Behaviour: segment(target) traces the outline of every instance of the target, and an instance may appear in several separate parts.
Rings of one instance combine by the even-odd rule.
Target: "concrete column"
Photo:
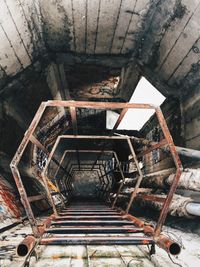
[[[10,165],[12,158],[5,153],[6,152],[0,151],[0,172],[3,174],[12,174],[11,170],[9,165]],[[33,175],[31,168],[24,163],[25,162],[20,162],[20,173],[26,176],[30,177],[34,176]]]
[[[20,103],[19,103],[13,98],[8,98],[10,99],[6,99],[3,103],[4,112],[10,117],[14,119],[17,123],[23,130],[27,130],[28,127],[31,121],[31,117],[30,116]]]
[[[58,65],[54,63],[52,63],[48,66],[47,71],[47,82],[51,92],[53,99],[58,100],[65,100],[70,99],[70,98],[67,81],[65,75],[63,63]]]

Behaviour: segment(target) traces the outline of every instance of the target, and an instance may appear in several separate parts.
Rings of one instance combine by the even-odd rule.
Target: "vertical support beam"
[[[66,78],[63,64],[60,64],[58,65],[54,63],[49,64],[49,65],[47,69],[47,82],[51,92],[53,99],[58,100],[67,100],[71,99],[68,88],[68,86]]]
[[[15,120],[17,124],[18,124],[21,129],[25,130],[28,128],[30,121],[31,123],[31,118],[28,113],[27,110],[24,109],[23,106],[14,99],[12,98],[6,99],[3,103],[4,110],[7,115],[8,116]]]
[[[72,121],[73,130],[73,134],[76,135],[78,134],[77,124],[77,120],[76,109],[75,107],[70,107],[70,113]],[[77,140],[75,140],[74,143],[75,143],[77,158],[79,169],[80,171],[80,157],[77,144]]]
[[[70,96],[68,83],[66,77],[65,71],[64,69],[64,65],[63,63],[61,64],[62,63],[58,64],[58,68],[60,81],[60,86],[66,100],[72,99],[71,98],[71,96]]]
[[[162,112],[160,108],[158,108],[160,107],[156,108],[156,114],[160,125],[162,129],[164,135],[166,139],[176,167],[177,169],[174,179],[171,185],[168,193],[162,208],[157,224],[155,230],[155,237],[158,237],[162,230],[162,226],[167,216],[168,211],[174,194],[176,190],[181,176],[182,170],[182,165],[178,154],[171,135],[168,128]]]
[[[49,189],[47,182],[47,178],[45,174],[46,173],[43,173],[41,174],[43,181],[47,194],[49,200],[52,205],[52,206],[55,216],[59,216],[58,215],[55,204],[53,200],[53,198]]]
[[[114,208],[115,205],[119,195],[121,191],[124,184],[125,178],[122,170],[121,167],[120,163],[117,156],[116,157],[116,153],[114,151],[114,155],[117,162],[118,168],[119,166],[120,173],[122,177],[122,182],[121,182],[117,192],[116,195],[116,196],[112,204],[112,208]]]
[[[72,121],[73,133],[75,135],[77,135],[78,134],[77,123],[76,109],[77,108],[73,107],[68,108],[70,109],[70,113]]]
[[[48,155],[49,155],[49,152],[43,144],[42,145],[38,139],[36,139],[32,134],[30,137],[30,141],[42,150]],[[46,175],[45,177],[43,173],[41,174],[46,191],[47,189],[48,188],[49,190],[48,186],[47,181]],[[50,191],[47,191],[47,194],[48,198],[50,202],[51,204],[52,202],[53,211],[55,206],[55,205],[53,201],[52,197],[49,196]],[[56,180],[55,180],[58,192],[61,198],[62,204],[64,205],[63,197],[62,194],[61,194]],[[61,165],[58,166],[61,167]],[[46,184],[47,186],[47,187],[46,189]]]
[[[109,136],[112,136],[113,135],[115,131],[118,127],[125,115],[128,110],[128,108],[123,108],[113,128],[109,134]],[[105,142],[102,149],[102,153],[99,154],[96,159],[93,165],[92,164],[92,169],[91,169],[92,171],[97,162],[100,158],[105,148]]]
[[[16,184],[20,194],[22,204],[23,204],[25,211],[30,223],[34,236],[39,237],[40,235],[38,230],[36,221],[30,204],[28,198],[27,194],[22,181],[21,178],[21,177],[17,168],[13,166],[11,166],[11,170]]]
[[[109,136],[112,136],[113,135],[115,131],[118,127],[125,115],[128,110],[128,108],[123,108],[115,124],[113,128],[109,134]]]
[[[26,192],[17,167],[20,160],[24,152],[26,147],[29,142],[29,138],[33,133],[36,128],[41,117],[46,107],[46,103],[42,102],[31,123],[26,133],[25,134],[23,139],[19,146],[17,151],[14,156],[10,165],[11,170],[16,184],[21,198],[21,201],[26,211],[27,216],[31,225],[34,235],[37,236],[39,235],[37,227],[35,218],[29,202],[27,196]]]
[[[130,138],[128,138],[127,141],[132,155],[137,168],[139,174],[134,190],[131,195],[129,202],[126,209],[126,213],[128,213],[131,206],[135,197],[136,197],[138,189],[140,185],[143,178],[143,175],[138,162],[133,146],[131,142]]]

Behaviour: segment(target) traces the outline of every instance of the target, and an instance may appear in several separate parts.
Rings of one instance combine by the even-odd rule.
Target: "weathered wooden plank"
[[[111,52],[112,53],[116,54],[121,52],[121,49],[125,40],[126,36],[126,32],[127,30],[132,17],[132,13],[134,10],[136,0],[133,1],[129,0],[123,0],[121,6],[119,16],[116,29],[115,32],[112,45]]]
[[[200,1],[200,0],[188,1],[189,0],[184,0],[180,3],[186,8],[185,14],[184,14],[182,19],[177,19],[171,22],[170,26],[165,33],[160,44],[159,53],[159,60],[157,68],[157,70],[161,68],[166,58],[176,43],[181,33],[184,29],[185,28],[188,21],[195,10]]]
[[[26,30],[24,26],[21,25],[24,23],[23,17],[22,19],[20,14],[19,7],[17,7],[13,1],[10,4],[8,8],[6,4],[3,0],[1,3],[0,14],[0,18],[4,18],[1,22],[1,24],[5,32],[5,35],[7,35],[7,37],[5,36],[2,40],[1,38],[1,43],[2,43],[4,39],[7,43],[9,40],[10,44],[8,47],[12,45],[17,55],[23,66],[24,67],[25,67],[31,64],[30,56],[27,52],[27,47],[23,45],[22,41],[27,45],[30,41],[30,37],[28,40],[26,39],[23,40],[22,37],[24,34],[22,32]],[[14,9],[15,9],[15,15],[9,12]],[[7,49],[2,50],[7,52]],[[18,28],[18,26],[20,26],[23,28]],[[16,12],[16,9],[18,9],[18,12]],[[9,65],[12,65],[11,61]],[[12,57],[10,57],[11,59],[12,61]],[[8,39],[7,41],[5,40]]]
[[[176,70],[173,75],[168,82],[169,84],[173,84],[175,81],[176,83],[178,82],[182,79],[187,76],[187,73],[189,73],[195,64],[199,65],[200,55],[200,39],[198,39],[198,41],[194,43],[194,44],[191,48],[188,53],[183,60]]]
[[[75,36],[76,52],[83,53],[86,51],[86,26],[87,20],[86,5],[87,1],[85,0],[79,1],[81,0],[73,0],[73,10],[74,22],[75,32]]]
[[[65,18],[65,22],[67,27],[66,31],[67,30],[69,31],[69,35],[71,39],[69,45],[70,45],[70,49],[71,51],[75,51],[75,44],[74,29],[75,31],[73,21],[74,17],[73,19],[72,6],[72,1],[62,1],[62,4],[64,8],[66,17]]]
[[[87,8],[87,30],[86,28],[87,36],[87,43],[86,52],[90,54],[93,54],[95,49],[95,44],[97,27],[99,10],[100,0],[94,0],[92,1],[88,1]]]
[[[10,45],[10,44],[5,35],[0,25],[0,62],[1,66],[5,71],[7,75],[14,75],[19,71],[21,70],[21,65],[15,55],[14,51]],[[6,53],[4,52],[5,50],[6,52]]]
[[[179,39],[177,40],[176,44],[169,55],[167,59],[160,70],[160,74],[164,80],[166,80],[170,79],[178,65],[180,64],[199,36],[200,26],[200,15],[199,17],[200,9],[200,5],[199,5],[194,14],[181,34]]]
[[[135,8],[134,8],[132,17],[126,36],[123,46],[121,50],[122,53],[127,53],[133,50],[136,39],[137,39],[138,33],[142,28],[142,24],[144,17],[148,11],[149,5],[150,0],[146,0],[144,1],[136,1],[135,4]]]
[[[41,13],[43,18],[43,27],[44,35],[46,43],[50,48],[53,51],[69,51],[71,48],[71,43],[73,39],[72,38],[71,33],[73,33],[74,32],[70,30],[70,22],[68,18],[67,12],[71,12],[71,9],[68,10],[67,5],[69,1],[63,1],[64,4],[65,2],[65,6],[62,5],[56,1],[54,1],[44,0],[40,2],[41,9]],[[73,20],[72,23],[73,25]]]
[[[115,28],[117,21],[117,16],[120,6],[120,0],[101,0],[100,12],[99,19],[97,36],[95,53],[101,53],[103,54],[110,53],[110,48]]]

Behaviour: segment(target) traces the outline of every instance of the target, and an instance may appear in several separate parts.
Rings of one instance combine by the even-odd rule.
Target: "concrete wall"
[[[182,101],[183,119],[182,121],[185,140],[185,146],[191,148],[200,150],[200,88],[198,85],[196,88],[188,92],[186,95],[182,96]]]

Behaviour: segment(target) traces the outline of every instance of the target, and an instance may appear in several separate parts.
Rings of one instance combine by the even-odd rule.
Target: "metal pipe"
[[[65,227],[47,229],[46,232],[46,233],[57,234],[95,234],[105,234],[103,233],[111,234],[116,233],[114,234],[131,233],[142,233],[143,231],[143,229],[142,228],[130,227],[92,227],[79,227],[79,229],[76,225],[76,227],[71,227],[63,228]]]
[[[32,249],[34,246],[36,242],[36,240],[34,236],[30,235],[26,237],[17,247],[16,252],[18,256],[23,257],[27,255]]]
[[[141,183],[141,186],[145,188],[158,188],[162,189],[170,187],[174,179],[174,168],[170,168],[170,169],[163,170],[158,172],[147,174],[145,174]],[[199,191],[200,191],[200,181],[199,177],[200,169],[185,169],[182,173],[177,188],[190,190]],[[135,178],[125,178],[125,186],[135,186],[135,185],[137,181],[137,177]]]
[[[172,240],[168,237],[163,234],[158,235],[160,236],[155,236],[155,231],[153,226],[149,225],[146,224],[145,221],[140,220],[140,219],[133,216],[129,214],[126,214],[123,210],[119,209],[117,210],[121,211],[121,215],[122,213],[124,219],[127,219],[133,222],[136,227],[143,227],[145,235],[153,236],[155,243],[160,247],[169,253],[173,255],[177,255],[180,253],[181,249],[180,245],[176,242]]]
[[[191,149],[182,147],[176,146],[176,149],[179,155],[192,158],[196,159],[200,159],[200,151],[198,150]]]
[[[200,216],[200,203],[196,203],[192,202],[190,203],[188,203],[185,207],[186,211],[191,215],[198,216]]]
[[[40,241],[40,245],[117,245],[143,245],[154,244],[154,240],[152,238],[144,237],[138,237],[140,236],[135,237],[129,236],[125,237],[119,236],[91,236],[82,236],[74,237],[76,236],[71,236],[69,237],[60,237],[44,238]]]
[[[180,254],[181,250],[181,249],[180,245],[176,242],[170,239],[166,236],[165,235],[162,235],[158,236],[155,240],[155,241],[158,246],[166,251],[172,255],[175,255],[173,256]]]

